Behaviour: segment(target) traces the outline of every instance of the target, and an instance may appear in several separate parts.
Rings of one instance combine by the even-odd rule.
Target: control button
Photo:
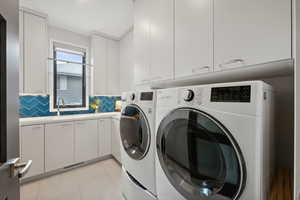
[[[135,98],[135,94],[133,92],[130,97],[131,100],[134,100]]]
[[[191,90],[185,90],[183,94],[183,96],[184,100],[188,102],[193,100],[194,96],[194,92]]]

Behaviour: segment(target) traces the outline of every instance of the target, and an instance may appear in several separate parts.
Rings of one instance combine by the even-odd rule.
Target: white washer
[[[154,124],[155,122],[155,111],[156,95],[155,91],[138,91],[126,93],[121,97],[123,102],[120,122],[121,144],[121,155],[124,172],[123,177],[123,181],[131,184],[123,184],[123,196],[129,200],[143,200],[156,199],[155,161],[155,134],[154,132],[155,128]]]
[[[161,90],[157,91],[156,139],[157,151],[156,166],[157,186],[157,197],[161,200],[229,200],[233,199],[250,200],[266,200],[270,184],[270,177],[273,171],[273,149],[273,94],[271,86],[261,81],[227,83]]]

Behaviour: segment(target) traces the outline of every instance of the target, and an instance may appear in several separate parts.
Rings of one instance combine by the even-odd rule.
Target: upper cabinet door
[[[149,5],[150,13],[150,73],[150,77],[149,77],[151,81],[164,80],[173,79],[174,63],[174,0],[151,0]]]
[[[107,53],[107,78],[108,76],[107,83],[107,94],[110,95],[120,95],[120,49],[119,42],[112,40],[108,40]]]
[[[93,35],[91,44],[92,54],[91,58],[93,67],[92,69],[93,71],[93,77],[92,75],[93,81],[93,92],[92,90],[93,95],[106,95],[107,87],[107,39],[104,38],[99,36],[94,36]]]
[[[150,54],[149,47],[149,33],[150,29],[149,16],[149,6],[151,1],[147,0],[139,0],[134,2],[134,61],[135,79],[135,83],[138,84],[142,84],[147,82],[150,81],[149,76],[150,72],[149,67],[150,67],[149,52]]]
[[[26,12],[24,12],[24,73],[24,93],[46,93],[47,77],[47,56],[48,48],[47,37],[48,39],[47,30],[47,23],[46,19]]]
[[[215,70],[223,70],[236,67],[241,67],[291,58],[291,1],[287,0],[214,0],[214,60]]]
[[[212,47],[213,43],[212,32],[212,0],[175,0],[175,78],[193,75],[210,72],[213,70],[212,57]]]

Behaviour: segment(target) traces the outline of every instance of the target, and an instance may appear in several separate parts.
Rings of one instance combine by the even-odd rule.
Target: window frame
[[[50,112],[57,112],[57,101],[56,103],[57,97],[57,79],[56,75],[57,71],[57,67],[56,54],[55,56],[56,49],[55,45],[57,44],[62,51],[77,54],[75,53],[81,52],[83,53],[79,55],[84,55],[83,68],[83,73],[82,102],[83,102],[81,106],[75,105],[64,105],[66,106],[61,105],[60,108],[61,111],[76,111],[89,110],[89,75],[91,71],[90,70],[87,66],[88,60],[89,60],[89,56],[88,47],[78,45],[62,41],[58,41],[56,40],[50,39],[50,58],[54,59],[47,64],[50,66],[48,71],[49,77],[48,75],[49,81],[49,91],[50,95],[49,100],[50,100],[49,107]]]

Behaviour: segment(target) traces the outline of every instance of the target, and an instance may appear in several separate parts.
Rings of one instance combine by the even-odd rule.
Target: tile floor
[[[21,200],[122,200],[120,189],[121,179],[121,168],[119,164],[118,165],[114,159],[108,159],[110,160],[100,161],[100,162],[83,167],[75,169],[70,171],[33,182],[25,184],[21,186]]]

